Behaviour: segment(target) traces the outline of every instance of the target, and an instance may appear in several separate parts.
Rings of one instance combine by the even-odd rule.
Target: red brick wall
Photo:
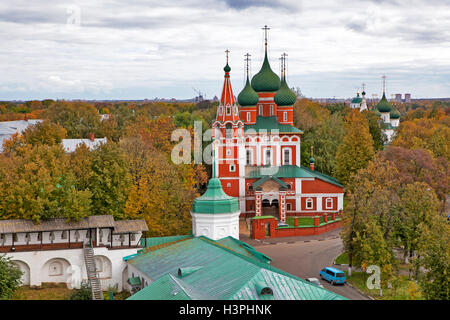
[[[302,180],[302,193],[343,193],[343,188],[316,178],[312,181],[308,180]]]

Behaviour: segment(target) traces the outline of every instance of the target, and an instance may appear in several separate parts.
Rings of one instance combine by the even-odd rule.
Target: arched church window
[[[291,153],[289,148],[285,148],[284,150],[284,154],[283,155],[284,159],[283,164],[286,165],[290,165],[291,163]]]
[[[235,172],[236,170],[236,168],[234,164],[231,164],[230,167],[230,172]]]
[[[273,105],[270,105],[270,116],[273,116],[274,114],[274,109]]]
[[[227,115],[231,115],[231,108],[232,107],[228,106],[226,108],[226,113]]]
[[[250,120],[250,116],[251,116],[250,112],[247,112],[246,115],[247,122],[251,121]]]
[[[251,152],[251,150],[250,149],[246,149],[246,165],[252,165]]]
[[[67,239],[67,231],[64,230],[63,232],[62,230],[61,239]]]
[[[232,125],[231,123],[227,123],[226,126],[226,137],[227,139],[232,138],[233,133],[232,130]]]
[[[271,165],[271,149],[269,148],[267,148],[265,152],[265,160],[264,164],[267,165]]]
[[[287,120],[287,112],[284,112],[283,115],[283,121],[286,122]]]
[[[292,210],[292,206],[291,203],[287,203],[286,205],[286,209],[287,211],[291,211]]]
[[[259,107],[259,116],[262,116],[263,114],[263,105],[260,104]]]

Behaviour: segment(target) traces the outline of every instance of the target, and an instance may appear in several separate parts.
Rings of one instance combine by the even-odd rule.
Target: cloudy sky
[[[139,99],[161,97],[189,98],[195,95],[194,88],[204,92],[207,99],[220,94],[225,60],[225,50],[229,48],[232,83],[236,96],[244,85],[244,53],[252,54],[251,70],[253,75],[260,69],[263,55],[263,25],[269,25],[269,55],[273,70],[279,72],[279,56],[285,51],[288,55],[288,82],[291,87],[300,87],[304,95],[311,97],[352,97],[364,82],[368,96],[381,95],[381,75],[386,73],[388,97],[394,93],[411,93],[413,97],[450,97],[450,0],[385,0],[381,1],[359,0],[334,1],[312,0],[165,0],[71,0],[65,1],[37,0],[1,0],[0,8],[0,100],[57,98],[72,99]]]

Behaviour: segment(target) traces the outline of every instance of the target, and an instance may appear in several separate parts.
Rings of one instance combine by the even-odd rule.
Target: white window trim
[[[253,164],[253,153],[252,149],[248,148],[246,150],[246,165],[254,165]],[[247,164],[247,159],[249,160]]]
[[[287,112],[283,112],[283,121],[286,122],[287,122]]]
[[[326,198],[326,202],[325,207],[327,209],[332,209],[333,207],[333,199],[331,198]]]
[[[263,159],[263,165],[268,165],[272,165],[273,161],[272,160],[273,155],[272,153],[272,149],[270,148],[264,148]],[[267,153],[268,149],[270,152],[269,163],[267,164]]]
[[[313,199],[311,198],[307,198],[306,201],[306,209],[313,209],[314,205],[313,203]]]
[[[247,112],[246,115],[247,121],[248,123],[251,119],[251,115],[250,112]]]
[[[282,151],[282,155],[283,159],[282,164],[283,165],[287,164],[285,162],[286,158],[285,155],[285,151],[287,150],[289,154],[288,157],[288,165],[291,165],[292,163],[292,152],[290,148],[283,148]]]

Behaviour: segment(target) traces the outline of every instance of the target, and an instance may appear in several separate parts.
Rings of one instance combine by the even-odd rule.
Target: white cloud
[[[244,81],[244,68],[243,55],[249,51],[252,55],[252,71],[257,72],[261,64],[263,44],[262,24],[270,25],[269,50],[273,70],[278,71],[278,58],[282,52],[288,52],[289,82],[290,86],[300,86],[305,94],[316,97],[346,97],[354,95],[355,88],[363,82],[368,84],[368,92],[380,92],[380,75],[386,73],[388,77],[388,90],[398,92],[411,92],[415,97],[450,96],[450,8],[445,1],[371,1],[281,1],[199,0],[162,2],[137,0],[71,1],[9,1],[0,3],[0,68],[2,76],[0,80],[0,89],[0,99],[61,98],[97,98],[137,99],[159,97],[186,98],[194,95],[192,87],[198,88],[210,97],[221,94],[225,48],[231,50],[230,61],[235,95],[239,93]],[[79,8],[79,26],[66,24],[76,20],[74,8]]]

